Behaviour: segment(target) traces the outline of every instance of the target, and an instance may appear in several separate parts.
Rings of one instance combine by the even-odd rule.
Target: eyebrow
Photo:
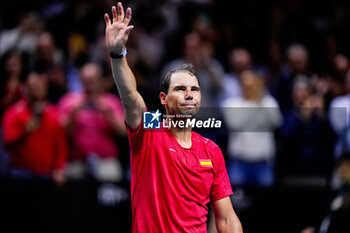
[[[180,86],[176,86],[172,89],[174,90],[177,90],[186,89],[187,87],[183,85],[178,85]],[[200,91],[200,87],[196,86],[191,86],[191,90],[194,91]]]

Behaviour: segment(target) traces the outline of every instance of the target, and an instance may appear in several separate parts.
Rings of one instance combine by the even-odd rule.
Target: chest
[[[154,153],[150,153],[152,162],[155,169],[158,170],[159,174],[167,174],[175,182],[179,182],[181,183],[189,181],[194,185],[198,187],[202,187],[205,189],[210,189],[214,176],[214,169],[212,155],[205,146],[194,140],[192,142],[192,146],[189,150],[182,147],[173,139],[165,137],[154,141],[152,148],[156,148]]]

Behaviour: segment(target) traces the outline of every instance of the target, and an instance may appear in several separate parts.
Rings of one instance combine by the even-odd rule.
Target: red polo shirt
[[[132,211],[133,215],[132,232],[137,233],[194,232],[207,232],[207,227],[208,203],[231,195],[232,191],[226,170],[223,156],[219,147],[210,140],[205,138],[192,131],[192,147],[188,149],[182,147],[177,141],[168,129],[163,128],[158,130],[153,130],[143,129],[143,122],[141,122],[137,130],[128,129],[128,133],[131,150],[131,170],[132,174],[131,185]]]
[[[58,115],[54,106],[48,103],[45,106],[42,114],[40,126],[32,132],[26,133],[25,127],[32,115],[32,111],[26,100],[21,100],[7,109],[4,115],[3,122],[4,143],[8,150],[10,155],[10,163],[12,167],[24,169],[38,175],[49,175],[54,169],[58,169],[63,167],[66,160],[67,152],[67,145],[64,130],[60,125],[58,121]]]

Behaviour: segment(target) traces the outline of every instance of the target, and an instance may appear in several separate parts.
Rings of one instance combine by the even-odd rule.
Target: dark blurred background
[[[246,233],[255,232],[311,233],[316,232],[349,232],[350,168],[349,162],[350,138],[349,116],[350,98],[350,33],[350,3],[346,1],[311,1],[291,0],[271,1],[159,0],[122,1],[124,7],[132,7],[134,28],[127,44],[128,62],[136,77],[139,90],[150,110],[162,109],[159,99],[159,79],[169,70],[184,63],[191,63],[198,73],[201,84],[203,109],[207,116],[224,120],[223,129],[218,131],[204,131],[200,133],[216,142],[223,152],[234,193],[232,201]],[[106,0],[40,1],[1,0],[0,5],[0,117],[2,122],[0,130],[0,192],[1,232],[33,231],[38,232],[131,232],[129,148],[120,100],[111,74],[109,52],[104,39],[105,24],[103,16],[117,2]],[[211,218],[208,222],[208,233],[216,232]]]

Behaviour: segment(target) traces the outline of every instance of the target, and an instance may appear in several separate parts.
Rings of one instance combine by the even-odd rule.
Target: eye
[[[174,88],[176,92],[177,91],[185,91],[186,89],[187,88],[180,86],[182,87],[176,87]]]
[[[199,92],[200,90],[200,88],[198,87],[193,87],[192,86],[191,91],[195,92]]]

